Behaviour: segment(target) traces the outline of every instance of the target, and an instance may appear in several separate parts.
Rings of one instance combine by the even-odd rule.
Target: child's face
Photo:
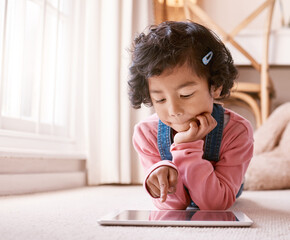
[[[212,113],[214,97],[215,98],[219,97],[222,89],[222,87],[215,90],[212,88],[210,93],[209,89],[207,79],[198,77],[188,65],[184,64],[183,66],[165,70],[161,75],[152,77],[148,79],[150,96],[155,110],[161,121],[175,130],[175,131],[180,132],[185,131],[189,129],[189,123],[196,120],[196,116],[200,115],[206,112]]]

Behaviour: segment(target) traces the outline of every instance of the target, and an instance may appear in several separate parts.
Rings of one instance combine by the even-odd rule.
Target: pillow
[[[255,131],[254,137],[255,141],[254,146],[254,154],[246,174],[244,189],[247,190],[263,190],[286,189],[290,189],[290,103],[285,103],[275,110],[261,127]]]

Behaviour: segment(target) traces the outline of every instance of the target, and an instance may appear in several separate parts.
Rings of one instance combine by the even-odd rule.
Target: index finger
[[[174,193],[176,189],[177,181],[178,183],[178,175],[177,171],[173,168],[169,168],[169,175],[168,179],[169,183],[169,189],[171,193]]]
[[[214,123],[215,122],[215,118],[210,114],[212,113],[206,112],[204,115],[206,118],[209,124]]]
[[[160,189],[160,196],[161,202],[165,202],[167,197],[168,189],[168,180],[167,175],[161,174],[158,178]]]
[[[217,124],[216,120],[214,118],[211,114],[206,112],[207,113],[204,113],[196,117],[199,120],[201,128],[206,128],[211,130],[215,128]]]

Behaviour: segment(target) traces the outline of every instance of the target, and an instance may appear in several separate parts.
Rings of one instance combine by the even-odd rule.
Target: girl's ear
[[[222,91],[223,87],[221,86],[217,88],[213,86],[211,88],[211,92],[212,96],[214,99],[219,98]]]

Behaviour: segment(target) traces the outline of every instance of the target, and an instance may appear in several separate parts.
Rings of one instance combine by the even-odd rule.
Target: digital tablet
[[[162,210],[158,211],[144,210],[125,210],[113,213],[98,220],[98,223],[102,225],[131,225],[135,226],[139,225],[144,226],[226,226],[237,227],[244,226],[244,227],[252,225],[253,221],[242,212],[234,211],[228,211],[194,210]]]

